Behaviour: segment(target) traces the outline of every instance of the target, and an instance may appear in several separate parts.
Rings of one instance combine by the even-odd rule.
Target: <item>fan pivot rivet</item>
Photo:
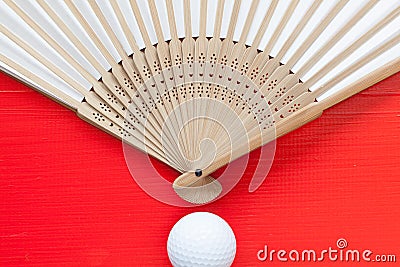
[[[197,177],[201,177],[202,175],[202,170],[201,169],[197,169],[195,170],[195,174]]]

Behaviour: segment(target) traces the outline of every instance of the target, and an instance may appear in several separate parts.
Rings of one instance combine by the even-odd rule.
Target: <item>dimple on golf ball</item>
[[[197,212],[188,215],[179,220],[174,226],[171,231],[168,238],[167,247],[168,255],[171,262],[174,267],[199,267],[203,266],[212,267],[230,267],[236,255],[236,240],[233,231],[226,221],[214,214],[205,212]]]

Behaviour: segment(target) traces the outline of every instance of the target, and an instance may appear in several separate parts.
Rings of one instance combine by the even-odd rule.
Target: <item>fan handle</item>
[[[248,153],[274,140],[275,138],[280,137],[316,119],[322,115],[322,112],[318,103],[313,103],[300,111],[284,119],[277,124],[276,135],[269,133],[261,138],[258,136],[253,137],[248,144],[239,148],[238,149],[232,159],[231,153],[229,153],[216,160],[213,164],[202,170],[198,170],[195,172],[188,172],[184,173],[175,180],[173,184],[174,191],[184,188],[191,188],[194,192],[198,182],[202,178],[206,178],[206,177],[220,168]],[[213,199],[217,198],[219,194],[213,197]]]

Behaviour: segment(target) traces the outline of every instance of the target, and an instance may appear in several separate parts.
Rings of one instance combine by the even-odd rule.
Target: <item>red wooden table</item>
[[[279,140],[274,164],[268,178],[257,192],[250,194],[247,190],[250,178],[246,174],[232,192],[217,202],[197,208],[180,208],[168,206],[153,199],[143,192],[132,179],[124,161],[121,142],[78,119],[72,112],[2,74],[0,80],[0,266],[169,266],[166,250],[166,241],[170,229],[179,218],[194,211],[207,211],[215,213],[229,222],[236,235],[238,248],[234,266],[394,266],[394,263],[353,262],[349,263],[338,260],[334,263],[325,258],[324,262],[281,262],[276,258],[262,262],[257,259],[257,252],[267,245],[269,249],[289,251],[337,249],[337,239],[345,238],[349,249],[373,250],[372,258],[377,255],[396,255],[400,262],[400,73],[327,111],[321,118]]]

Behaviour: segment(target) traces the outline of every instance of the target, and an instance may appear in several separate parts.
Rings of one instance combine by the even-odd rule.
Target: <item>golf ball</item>
[[[174,226],[171,231],[168,238],[167,247],[169,259],[174,267],[195,267],[199,266],[216,267],[230,267],[233,261],[236,253],[236,240],[233,231],[226,221],[214,214],[205,212],[197,212],[188,215],[179,220]]]

